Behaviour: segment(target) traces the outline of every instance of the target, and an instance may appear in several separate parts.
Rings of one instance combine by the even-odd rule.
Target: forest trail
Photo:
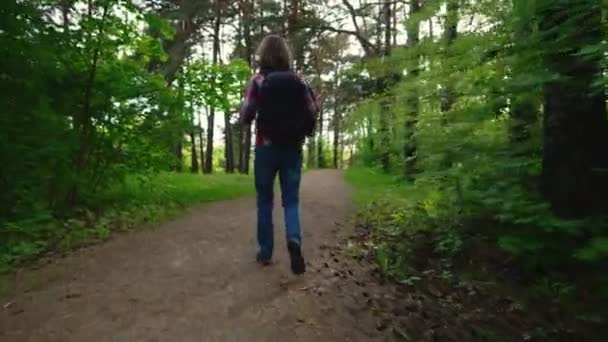
[[[325,263],[321,246],[337,240],[340,235],[349,233],[345,227],[349,203],[349,191],[339,171],[311,171],[304,176],[301,197],[304,249],[309,271],[303,278],[289,274],[288,255],[285,248],[280,200],[275,202],[275,263],[265,269],[255,263],[255,201],[251,197],[200,206],[179,218],[154,229],[142,230],[119,236],[106,243],[80,250],[37,270],[26,270],[15,275],[9,282],[8,294],[3,296],[0,308],[0,340],[7,341],[315,341],[373,341],[375,336],[364,334],[363,328],[370,323],[366,314],[360,315],[347,307],[348,296],[331,295],[332,285],[321,269]],[[321,289],[325,294],[310,289]]]

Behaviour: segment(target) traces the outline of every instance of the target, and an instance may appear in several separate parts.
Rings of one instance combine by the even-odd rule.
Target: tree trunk
[[[191,156],[191,172],[196,174],[199,170],[198,159],[196,145],[196,136],[194,130],[194,126],[190,133],[191,147],[192,151]]]
[[[199,170],[198,156],[197,153],[196,135],[196,131],[197,127],[194,112],[194,105],[190,100],[189,107],[189,115],[191,126],[190,132],[189,132],[191,144],[191,172],[196,174]],[[202,164],[202,159],[201,162]]]
[[[287,20],[287,35],[288,41],[292,47],[293,57],[294,69],[298,71],[302,70],[304,67],[304,50],[301,42],[298,36],[299,28],[299,18],[302,4],[300,0],[290,0],[289,12]]]
[[[458,0],[447,0],[447,9],[446,26],[444,32],[444,38],[448,56],[451,54],[449,50],[456,39],[458,34],[457,27],[459,19],[459,5]],[[449,78],[444,85],[442,90],[440,108],[444,115],[442,120],[445,125],[447,122],[446,113],[450,111],[455,101],[455,96],[452,82]]]
[[[185,117],[186,113],[185,112],[185,98],[184,79],[180,77],[178,80],[178,109],[171,113],[172,117],[171,119],[175,127],[175,141],[173,145],[174,167],[174,171],[179,172],[183,172],[183,143],[184,133],[181,120]]]
[[[245,48],[244,55],[244,59],[252,69],[253,67],[252,59],[253,53],[253,49],[251,35],[251,16],[254,11],[254,2],[250,0],[241,0],[241,9],[243,18],[242,22],[243,28],[243,36]],[[239,138],[240,145],[239,152],[239,164],[238,168],[240,173],[247,174],[249,173],[249,169],[251,150],[251,141],[252,135],[250,126],[240,125]]]
[[[297,31],[298,18],[299,10],[299,0],[285,0],[285,8],[287,12],[287,22],[286,20],[287,25],[286,34],[289,41],[293,46],[294,42],[295,34]]]
[[[207,148],[204,172],[209,174],[213,172],[213,158],[214,134],[215,108],[211,106],[209,111],[208,118],[207,141]],[[220,50],[220,29],[221,25],[220,8],[220,0],[215,0],[214,5],[214,11],[215,15],[213,37],[213,41],[212,56],[213,64],[217,64],[218,62]]]
[[[173,149],[174,155],[174,171],[177,172],[182,172],[183,170],[183,143],[180,141],[174,145],[174,151]]]
[[[393,28],[391,24],[392,23],[391,4],[391,0],[384,0],[384,6],[383,10],[384,18],[385,39],[384,43],[385,51],[385,56],[389,56],[391,52],[392,45],[391,43],[391,39]]]
[[[404,156],[405,160],[404,171],[405,178],[412,178],[416,172],[417,146],[415,139],[415,134],[418,117],[419,101],[417,89],[414,87],[419,74],[420,56],[416,53],[411,56],[412,60],[409,63],[408,70],[407,83],[411,85],[406,96],[406,107],[405,135]],[[419,42],[419,22],[408,23],[407,30],[407,48],[414,52]],[[411,0],[409,8],[409,19],[414,16],[420,11],[420,0]]]
[[[324,145],[323,132],[324,111],[321,107],[318,114],[319,115],[318,120],[318,138],[316,144],[317,151],[316,155],[317,159],[317,167],[320,168],[326,168],[323,147],[324,149],[323,143]]]
[[[225,151],[224,155],[225,159],[225,173],[234,173],[234,155],[233,142],[232,125],[230,122],[230,113],[226,112],[224,113],[225,133]]]
[[[536,123],[539,107],[536,103],[535,95],[536,92],[521,94],[516,98],[512,99],[512,103],[510,113],[509,139],[513,150],[519,154],[524,144],[531,138],[530,127]],[[524,150],[528,150],[526,147]]]
[[[74,117],[75,124],[74,128],[78,133],[78,147],[73,156],[73,170],[76,180],[69,191],[66,199],[67,205],[71,207],[77,204],[80,196],[80,191],[78,183],[81,179],[89,161],[95,138],[96,129],[93,120],[93,99],[95,91],[97,77],[98,65],[101,53],[101,42],[100,37],[105,34],[105,22],[109,9],[109,5],[105,5],[102,11],[102,15],[98,29],[97,39],[93,42],[93,38],[92,34],[88,37],[94,45],[84,91],[82,111]],[[92,17],[93,7],[92,2],[88,2],[88,15]]]
[[[204,131],[202,127],[202,117],[199,112],[198,119],[199,117],[199,125],[198,129],[199,141],[200,162],[201,167],[200,167],[203,172],[205,168],[204,163],[205,165],[205,159],[203,131]]]
[[[174,25],[175,33],[170,41],[163,41],[163,48],[167,55],[167,60],[162,62],[159,60],[154,60],[149,63],[148,68],[151,71],[160,71],[169,86],[173,83],[179,69],[183,64],[189,49],[192,36],[198,31],[201,20],[195,20],[203,7],[200,5],[199,0],[183,0],[178,2],[180,8],[175,11],[165,11],[158,14],[172,21],[178,19],[179,25]],[[176,12],[178,16],[175,18]]]
[[[307,155],[307,168],[311,169],[315,167],[316,158],[315,157],[315,147],[316,143],[315,138],[313,135],[312,137],[308,138]]]
[[[263,20],[259,20],[259,22],[260,36],[264,35],[265,31],[264,21]],[[260,5],[259,7],[258,5],[259,11],[259,18],[264,18],[265,16],[264,6]]]
[[[251,26],[252,16],[255,11],[255,1],[251,0],[248,0],[249,5],[248,18],[249,18],[248,25],[245,26],[245,33],[246,45],[247,57],[246,59],[249,66],[253,69],[254,67],[254,63],[253,59],[254,51],[252,37],[251,32],[252,28]],[[243,173],[249,174],[250,170],[251,159],[252,145],[252,128],[248,127],[245,131],[245,140],[244,145],[242,149],[244,154]],[[260,33],[263,34],[263,26],[260,26]],[[263,6],[258,6],[261,8]]]
[[[207,149],[205,155],[205,162],[204,173],[209,174],[213,173],[213,158],[214,136],[214,132],[215,110],[213,107],[210,107],[208,111],[207,122]]]
[[[588,46],[594,46],[603,42],[601,1],[584,2],[581,8],[563,1],[556,1],[539,10],[541,21],[540,27],[544,40],[541,45],[544,50],[544,66],[552,73],[560,77],[546,83],[544,87],[545,104],[541,190],[550,203],[555,214],[568,218],[580,218],[594,214],[605,214],[607,207],[606,202],[608,157],[607,150],[608,124],[606,114],[606,100],[604,89],[593,85],[602,76],[600,63],[603,56],[581,56],[581,50]],[[567,26],[572,29],[556,31],[555,27]]]
[[[63,28],[65,34],[69,31],[69,23],[70,25],[69,19],[69,15],[74,4],[74,0],[62,0],[61,4],[62,20]]]
[[[341,115],[339,111],[337,99],[336,97],[334,104],[333,127],[334,132],[333,137],[333,167],[337,169],[339,168],[340,141],[341,129]]]
[[[540,104],[541,92],[538,87],[527,87],[523,89],[517,89],[512,93],[516,93],[511,97],[509,135],[511,150],[514,155],[525,155],[530,153],[531,149],[528,143],[531,137],[530,128],[534,125],[538,123]],[[517,47],[524,42],[531,31],[534,30],[534,23],[527,21],[520,21],[514,29],[514,35],[513,44]],[[528,73],[527,66],[524,70],[521,65],[515,64],[510,68],[514,78]],[[525,48],[522,45],[521,49]]]
[[[397,47],[397,37],[398,33],[397,16],[397,2],[393,2],[392,15],[392,46],[393,48]]]
[[[245,174],[249,174],[249,168],[251,152],[251,141],[252,135],[251,130],[251,126],[245,125],[241,125],[240,128],[241,135],[240,142],[241,146],[239,150],[239,169],[240,173]]]
[[[380,151],[380,158],[381,166],[384,172],[388,172],[390,169],[390,147],[391,143],[390,138],[390,116],[392,108],[391,103],[391,99],[389,95],[384,95],[381,99],[381,109],[379,125],[380,123],[380,138],[381,142]],[[391,4],[390,0],[384,0],[383,10],[384,22],[384,49],[383,49],[385,58],[389,57],[391,53],[391,35],[392,31],[391,20]],[[390,78],[390,72],[388,72],[378,80],[378,86],[379,94],[388,89],[388,81]]]
[[[380,161],[382,170],[387,173],[390,171],[390,134],[388,118],[389,114],[391,110],[391,106],[390,102],[388,98],[382,98],[381,101],[381,111],[379,121],[380,129],[379,127],[380,141],[380,145],[378,149],[380,153]]]

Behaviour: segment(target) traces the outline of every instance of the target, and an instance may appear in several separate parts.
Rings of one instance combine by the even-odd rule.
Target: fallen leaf
[[[400,338],[404,341],[411,341],[411,339],[407,333],[402,329],[398,327],[393,327],[392,330],[395,335],[399,338]]]

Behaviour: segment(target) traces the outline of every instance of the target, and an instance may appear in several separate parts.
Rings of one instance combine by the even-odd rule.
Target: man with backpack
[[[240,111],[241,121],[244,125],[249,125],[256,119],[256,139],[254,169],[257,198],[257,236],[259,247],[256,260],[263,265],[269,265],[272,259],[274,238],[272,215],[274,192],[274,180],[278,172],[280,182],[285,221],[287,245],[291,261],[291,269],[294,274],[304,274],[305,264],[301,249],[301,231],[299,213],[299,193],[302,164],[302,147],[307,136],[313,136],[316,120],[317,106],[313,92],[296,73],[291,70],[291,59],[289,49],[284,39],[276,35],[268,35],[261,43],[256,53],[260,69],[258,73],[252,77],[246,88],[244,101]]]

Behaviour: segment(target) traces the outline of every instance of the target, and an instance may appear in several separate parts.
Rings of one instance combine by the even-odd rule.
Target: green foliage
[[[169,85],[158,64],[168,62],[167,43],[177,38],[173,24],[132,0],[51,1],[24,1],[8,0],[0,8],[0,56],[3,62],[0,72],[0,86],[4,91],[0,99],[0,157],[3,167],[0,173],[0,269],[50,250],[68,248],[93,240],[104,240],[114,231],[129,228],[139,223],[160,220],[185,205],[232,197],[252,192],[249,178],[221,176],[200,178],[194,176],[163,173],[176,165],[172,155],[192,123],[191,112],[185,111],[187,101],[192,107],[210,105],[225,111],[236,109],[242,87],[250,72],[244,62],[236,60],[221,66],[197,62],[186,68],[175,85]]]
[[[230,112],[237,108],[240,103],[242,90],[251,72],[249,67],[245,61],[236,59],[227,64],[217,64],[207,63],[200,61],[188,65],[182,76],[185,80],[188,87],[187,96],[187,100],[195,106],[208,106]]]
[[[589,261],[602,260],[608,258],[608,237],[601,235],[603,236],[596,237],[591,240],[586,247],[584,247],[577,252],[576,256],[580,259],[585,261]]]
[[[568,22],[547,32],[538,29],[538,17],[558,6],[568,6],[567,2],[539,1],[522,1],[506,2],[497,0],[482,2],[460,1],[459,16],[473,15],[471,22],[479,21],[484,25],[461,28],[455,40],[446,45],[445,40],[425,38],[414,48],[394,50],[391,58],[366,62],[353,67],[375,74],[374,68],[389,68],[401,70],[407,74],[412,65],[420,65],[420,71],[415,80],[405,78],[384,94],[378,94],[362,99],[348,116],[345,126],[357,145],[357,164],[374,168],[378,166],[383,153],[390,153],[391,174],[403,174],[404,157],[403,148],[409,144],[415,145],[417,174],[407,176],[412,182],[404,196],[409,199],[396,201],[392,209],[374,208],[378,215],[406,217],[395,231],[405,230],[424,225],[436,230],[435,250],[443,254],[457,254],[465,243],[463,233],[479,227],[466,227],[465,222],[488,221],[494,225],[477,232],[496,240],[501,248],[532,263],[556,266],[581,260],[593,263],[605,260],[608,255],[606,245],[607,224],[605,219],[592,217],[578,220],[567,220],[556,217],[536,186],[541,178],[542,136],[540,122],[542,97],[541,88],[547,82],[562,76],[549,74],[543,66],[543,51],[562,49],[566,54],[578,29],[570,26]],[[441,1],[432,1],[408,20],[407,26],[418,25],[437,13]],[[595,59],[605,55],[605,44],[588,44],[577,52],[582,58]],[[411,94],[417,97],[415,133],[410,138],[406,133],[406,123],[411,120]],[[380,130],[380,119],[385,110],[381,101],[390,101],[390,132]],[[574,18],[596,8],[582,2],[568,10]],[[442,90],[449,86],[454,89],[453,102],[447,111],[442,107],[446,96]],[[546,34],[557,37],[552,45],[538,48]],[[369,183],[377,182],[373,175],[369,174]],[[423,215],[412,214],[422,209]],[[380,198],[387,195],[380,191]]]
[[[63,220],[58,220],[48,216],[34,217],[28,219],[3,224],[0,228],[2,240],[0,247],[0,273],[9,269],[11,265],[37,257],[48,251],[66,250],[91,242],[104,240],[114,232],[131,229],[137,226],[148,223],[156,223],[179,212],[188,205],[233,198],[254,193],[252,178],[248,176],[219,174],[202,176],[190,174],[161,173],[137,176],[131,175],[120,182],[113,183],[108,190],[98,194],[95,200],[96,207],[81,212],[76,216]]]
[[[561,302],[574,300],[575,286],[567,284],[557,281],[552,280],[546,277],[542,277],[537,283],[533,285],[533,290],[537,296],[554,300],[558,300]]]
[[[168,164],[167,131],[170,127],[165,119],[175,99],[173,92],[160,76],[147,72],[147,60],[164,55],[160,42],[142,33],[137,27],[145,18],[129,1],[93,1],[90,14],[83,7],[74,8],[73,12],[81,12],[80,24],[64,26],[51,20],[35,2],[9,2],[0,8],[0,42],[3,47],[3,76],[0,81],[5,92],[0,100],[3,107],[0,129],[1,144],[0,153],[4,167],[0,173],[0,189],[1,197],[0,222],[19,220],[38,215],[63,215],[87,204],[98,190],[130,173],[158,169],[166,169]],[[152,26],[162,26],[158,19],[147,16]]]

